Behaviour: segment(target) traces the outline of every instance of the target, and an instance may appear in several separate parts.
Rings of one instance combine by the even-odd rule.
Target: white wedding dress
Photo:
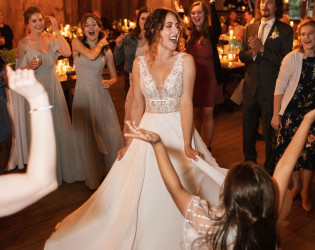
[[[134,139],[124,157],[119,161],[115,162],[108,175],[101,185],[88,201],[62,221],[57,227],[56,231],[46,243],[45,249],[76,249],[93,250],[97,249],[116,250],[127,250],[131,249],[144,250],[173,250],[185,248],[184,237],[184,218],[177,208],[166,188],[161,177],[153,149],[149,143]],[[219,193],[227,170],[219,168],[215,160],[209,152],[198,133],[194,130],[192,142],[192,146],[202,153],[206,162],[201,160],[196,163],[185,156],[183,135],[179,108],[182,89],[183,72],[182,63],[184,53],[179,53],[176,61],[170,74],[165,81],[163,89],[158,91],[150,74],[144,55],[139,57],[140,75],[140,86],[146,102],[146,110],[140,122],[140,127],[158,133],[162,140],[183,185],[188,191],[205,199],[213,206],[217,206],[219,202]]]

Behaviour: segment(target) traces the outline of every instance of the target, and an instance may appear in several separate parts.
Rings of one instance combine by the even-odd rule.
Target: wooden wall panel
[[[174,5],[173,0],[146,0],[147,5],[150,7],[154,9],[163,7],[168,8],[174,9]]]
[[[9,25],[12,29],[14,34],[15,40],[16,43],[25,36],[25,27],[23,17],[23,11],[30,6],[35,6],[39,7],[43,11],[44,15],[54,15],[59,23],[65,23],[64,5],[64,1],[62,0],[47,1],[35,0],[15,0],[13,5],[11,1],[0,1],[0,8],[3,12],[5,17],[5,23]]]
[[[0,0],[0,8],[3,12],[5,19],[5,21],[13,30],[16,42],[22,38],[25,34],[24,30],[23,13],[24,9],[32,5],[40,7],[43,10],[44,14],[54,14],[59,23],[66,24],[77,25],[83,14],[96,9],[100,10],[103,16],[110,20],[127,18],[132,20],[135,16],[135,10],[146,5],[153,8],[166,7],[173,8],[173,0],[89,0],[91,1],[83,0],[54,0],[50,1],[34,0],[14,0],[14,6],[10,0]],[[181,0],[187,13],[190,4],[195,0]],[[219,6],[225,0],[217,0],[217,6]]]
[[[64,11],[65,20],[65,24],[77,25],[80,19],[78,9],[78,0],[64,0],[64,4],[65,8],[64,7],[65,13]]]

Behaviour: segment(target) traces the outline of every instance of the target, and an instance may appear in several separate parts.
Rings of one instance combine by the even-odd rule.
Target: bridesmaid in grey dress
[[[56,138],[57,154],[57,170],[58,184],[61,185],[62,180],[69,183],[78,180],[77,172],[75,168],[73,140],[71,123],[63,91],[55,71],[55,62],[59,55],[66,57],[71,56],[71,51],[69,45],[59,31],[57,22],[54,17],[49,17],[56,36],[55,38],[43,32],[44,28],[44,18],[40,9],[34,6],[27,8],[24,12],[24,21],[30,33],[19,42],[17,50],[17,67],[22,68],[33,69],[37,80],[44,86],[48,94],[50,103],[55,106],[52,110]],[[27,142],[29,147],[30,143],[29,116],[28,112],[29,108],[25,102],[25,113],[26,126],[20,124],[21,131],[16,132],[16,136],[22,136],[26,133]],[[18,111],[23,113],[21,109]]]
[[[101,20],[93,14],[87,14],[82,17],[81,24],[84,34],[82,39],[74,39],[72,43],[73,54],[77,75],[77,79],[73,105],[73,122],[76,159],[76,164],[79,168],[80,174],[86,180],[86,184],[91,189],[97,189],[101,182],[102,177],[106,175],[116,159],[118,150],[123,147],[123,141],[117,115],[109,93],[108,88],[117,81],[117,76],[114,64],[113,56],[110,50],[105,47],[109,44],[101,31]],[[111,76],[110,80],[103,80],[102,74],[105,63]]]

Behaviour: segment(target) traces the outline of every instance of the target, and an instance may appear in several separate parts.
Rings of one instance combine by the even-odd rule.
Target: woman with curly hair
[[[153,151],[149,144],[138,140],[133,140],[118,153],[118,159],[99,188],[85,204],[64,220],[46,244],[46,249],[103,249],[116,250],[135,249],[139,250],[156,249],[182,249],[183,239],[182,231],[184,223],[183,218],[165,187],[158,168],[158,164]],[[145,26],[145,35],[149,45],[149,51],[142,56],[136,58],[133,64],[133,91],[134,95],[131,110],[131,120],[142,128],[154,131],[160,134],[172,161],[185,188],[192,193],[203,196],[207,190],[212,190],[207,199],[214,205],[218,204],[220,186],[227,170],[219,168],[215,160],[204,145],[198,133],[193,129],[192,98],[195,73],[195,66],[192,56],[177,51],[180,38],[180,22],[177,14],[170,10],[162,8],[154,10],[147,19]],[[200,151],[207,161],[204,171],[215,173],[215,179],[209,176],[193,163]]]
[[[215,1],[211,1],[211,25],[210,27],[208,16],[208,9],[205,3],[201,1],[197,1],[192,4],[189,10],[189,37],[187,43],[187,52],[193,56],[196,64],[196,77],[193,96],[194,116],[194,123],[203,140],[207,147],[211,150],[211,143],[214,123],[213,116],[214,105],[223,101],[223,91],[220,92],[219,84],[222,84],[221,66],[216,45],[217,45],[221,31],[221,26],[215,7]]]
[[[83,16],[81,22],[81,26],[83,30],[83,35],[82,39],[74,39],[72,43],[73,57],[76,68],[77,78],[72,110],[72,118],[74,134],[74,142],[76,166],[81,177],[81,179],[86,180],[86,184],[91,189],[96,189],[100,184],[102,179],[109,171],[116,158],[118,150],[124,146],[119,123],[115,109],[108,90],[111,86],[117,82],[117,76],[113,56],[111,50],[106,47],[108,43],[101,29],[102,27],[101,20],[93,14],[90,13]],[[106,64],[111,77],[109,80],[104,80],[102,76],[103,69]]]
[[[299,25],[298,30],[300,47],[290,53],[283,59],[278,77],[274,94],[274,111],[271,123],[272,127],[276,130],[276,139],[274,144],[276,160],[277,162],[292,139],[292,137],[302,121],[305,114],[315,108],[315,25],[315,21],[311,20],[306,20]],[[293,185],[291,192],[292,197],[295,198],[301,194],[302,205],[303,209],[307,212],[311,211],[310,185],[312,181],[315,169],[315,126],[313,125],[309,133],[308,140],[296,165],[292,175]],[[303,179],[301,185],[300,178],[300,170],[302,170]]]

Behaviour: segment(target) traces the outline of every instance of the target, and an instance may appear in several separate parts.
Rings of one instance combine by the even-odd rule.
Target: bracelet
[[[50,105],[46,107],[36,108],[35,108],[29,111],[29,115],[30,114],[37,111],[43,111],[48,110],[54,108],[54,105]]]

